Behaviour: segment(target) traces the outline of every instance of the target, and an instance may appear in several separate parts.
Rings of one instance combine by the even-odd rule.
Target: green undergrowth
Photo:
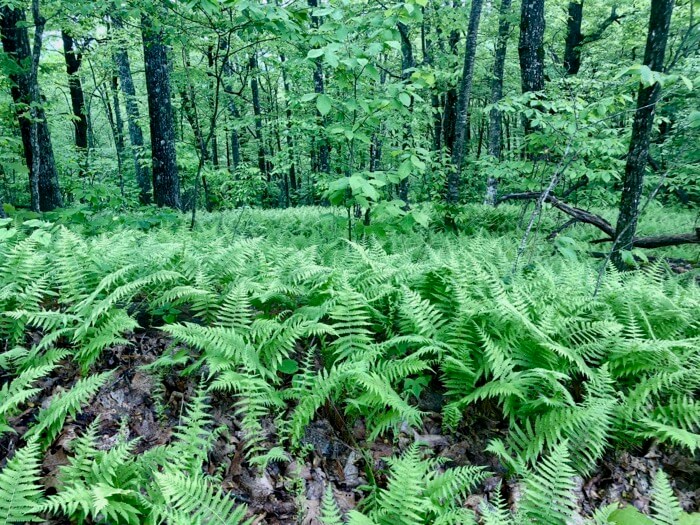
[[[549,243],[537,232],[516,273],[513,268],[520,237],[518,208],[473,208],[481,227],[461,216],[463,235],[408,230],[386,237],[377,232],[347,241],[342,216],[326,209],[275,211],[244,210],[203,216],[192,233],[180,218],[139,229],[118,216],[110,232],[93,235],[88,226],[66,222],[4,220],[0,230],[0,337],[5,343],[0,362],[4,384],[0,389],[0,435],[13,432],[12,419],[42,393],[38,384],[66,361],[73,360],[81,372],[75,384],[38,411],[18,450],[0,474],[0,522],[35,521],[48,514],[68,516],[76,522],[133,523],[242,523],[246,510],[220,490],[220,474],[205,474],[203,468],[217,432],[209,408],[213,398],[227,403],[243,435],[246,461],[262,470],[272,461],[287,461],[302,450],[305,429],[330,402],[341,410],[348,426],[362,418],[370,439],[397,436],[401,427],[420,429],[425,416],[417,403],[427,387],[439,390],[445,401],[440,413],[446,434],[471,423],[464,415],[495,410],[507,434],[487,447],[524,487],[522,504],[514,516],[502,501],[493,501],[479,512],[482,523],[567,523],[576,512],[572,477],[591,475],[605,453],[618,449],[639,449],[654,441],[694,454],[700,449],[700,353],[700,290],[692,275],[674,276],[661,259],[624,275],[610,269],[600,278],[600,262],[566,244]],[[110,378],[102,357],[114,345],[128,344],[131,332],[158,329],[173,342],[147,370],[150,374],[175,373],[190,377],[201,385],[171,443],[137,454],[127,431],[109,452],[98,448],[95,426],[74,443],[70,466],[62,468],[58,493],[46,498],[37,473],[42,452],[55,441],[67,418],[75,416]],[[324,501],[325,523],[472,523],[477,517],[460,504],[488,473],[475,465],[449,469],[414,446],[392,461],[387,487],[369,487],[362,508],[343,518],[329,491]],[[673,523],[682,516],[667,477],[656,474],[654,523]],[[278,446],[268,450],[263,418],[276,421]],[[611,507],[590,518],[591,523],[615,523]],[[582,242],[578,229],[569,237],[576,247]],[[558,222],[548,214],[541,226]]]

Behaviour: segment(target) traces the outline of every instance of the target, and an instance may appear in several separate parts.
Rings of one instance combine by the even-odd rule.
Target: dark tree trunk
[[[491,104],[496,104],[502,99],[505,61],[507,49],[507,45],[510,28],[510,22],[511,0],[501,0],[499,16],[499,25],[491,87]],[[488,143],[488,154],[500,161],[502,139],[501,116],[500,111],[494,107],[489,114]],[[498,181],[494,176],[489,176],[487,182],[487,189],[485,199],[485,204],[494,206],[498,188]]]
[[[637,106],[632,127],[632,134],[627,158],[618,218],[615,234],[616,240],[611,259],[614,265],[619,269],[624,269],[625,265],[622,259],[622,251],[631,249],[636,230],[645,171],[648,159],[650,139],[654,121],[655,107],[660,95],[661,87],[658,82],[646,87],[641,84],[638,91]],[[649,25],[644,60],[644,64],[654,71],[662,71],[671,18],[675,0],[652,0]]]
[[[482,6],[482,0],[472,0],[466,43],[465,56],[457,106],[455,126],[455,139],[452,151],[452,166],[448,174],[447,185],[447,201],[453,204],[457,202],[459,197],[461,171],[467,150],[468,111],[472,88],[477,39]]]
[[[523,0],[521,8],[519,50],[519,56],[521,75],[522,92],[541,92],[544,88],[544,51],[543,40],[545,28],[544,7],[544,0]],[[524,119],[524,127],[526,136],[533,130],[529,119]]]
[[[83,90],[79,72],[82,61],[82,56],[80,52],[76,50],[73,38],[65,31],[61,32],[62,37],[66,67],[72,110],[74,117],[74,139],[76,147],[80,150],[86,150],[88,146],[88,118],[86,113]]]
[[[137,102],[128,53],[125,48],[120,47],[114,52],[113,59],[117,68],[121,90],[124,96],[130,142],[136,181],[139,188],[139,200],[141,204],[149,204],[151,200],[151,175],[148,167],[142,165],[140,160],[143,153],[144,142],[142,129],[139,123],[140,113]],[[122,24],[116,16],[113,20],[115,27],[120,28]]]
[[[577,1],[569,1],[568,8],[567,33],[565,44],[564,61],[563,65],[566,73],[573,76],[579,72],[581,64],[581,52],[580,48],[583,38],[581,31],[583,12],[583,0]]]
[[[25,15],[22,10],[3,6],[0,10],[0,34],[4,51],[16,64],[16,73],[9,74],[12,83],[11,92],[19,124],[25,159],[29,171],[30,191],[32,198],[32,207],[37,210],[48,211],[61,206],[62,202],[48,125],[43,107],[39,104],[33,111],[36,117],[35,133],[33,133],[31,119],[27,117],[27,110],[32,100],[32,90],[38,95],[37,79],[33,77],[28,65],[32,62],[32,53],[30,47]],[[34,151],[38,153],[36,160]]]
[[[173,208],[180,208],[180,188],[176,156],[174,119],[171,99],[170,72],[166,47],[163,40],[162,29],[155,28],[148,15],[142,13],[141,24],[144,52],[144,60],[150,122],[154,201],[159,206],[167,206]]]

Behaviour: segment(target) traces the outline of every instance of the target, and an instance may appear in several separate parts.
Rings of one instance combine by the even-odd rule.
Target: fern
[[[42,492],[39,484],[40,480],[40,464],[41,450],[39,444],[34,441],[29,441],[25,447],[19,449],[7,463],[5,467],[0,473],[0,523],[5,524],[33,522],[40,522],[44,520],[38,517]]]

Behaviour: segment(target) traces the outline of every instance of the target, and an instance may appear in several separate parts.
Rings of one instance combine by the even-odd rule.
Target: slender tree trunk
[[[519,53],[522,92],[541,92],[544,88],[544,51],[543,40],[545,28],[544,7],[544,0],[523,0],[521,7]],[[526,136],[533,131],[530,119],[525,118],[524,123],[524,129]]]
[[[211,156],[213,167],[218,169],[219,165],[218,140],[215,129],[211,139]],[[216,67],[214,50],[214,46],[208,46],[207,51],[208,67],[210,72],[215,72]],[[218,82],[212,81],[210,84],[210,88],[211,94],[209,99],[210,105],[210,111],[213,111],[215,100],[218,96],[218,93],[213,92],[218,88]]]
[[[142,13],[141,24],[144,52],[144,60],[150,122],[152,167],[154,200],[158,206],[167,206],[173,208],[180,208],[180,187],[176,157],[174,119],[171,98],[170,75],[166,46],[163,41],[162,29],[156,29],[148,15]]]
[[[402,81],[406,84],[410,83],[411,71],[415,66],[412,44],[410,38],[408,26],[401,22],[397,24],[401,39],[402,61],[402,71],[401,75]],[[411,139],[412,135],[411,124],[413,108],[413,97],[411,96],[408,119],[404,124],[402,142],[402,149],[407,150],[411,148]],[[408,189],[409,191],[409,177],[407,176],[400,180],[398,188],[399,199],[404,202],[404,209],[407,210],[409,206]]]
[[[510,25],[511,0],[501,0],[499,15],[499,25],[491,87],[491,104],[496,104],[502,99],[505,62]],[[501,125],[501,112],[495,107],[489,112],[488,145],[488,153],[498,161],[501,157],[502,132]],[[498,181],[494,176],[488,175],[485,204],[494,206],[498,189]]]
[[[125,47],[119,47],[114,53],[113,57],[116,67],[122,92],[124,96],[130,142],[136,181],[139,188],[139,202],[145,205],[151,202],[152,185],[150,169],[143,165],[140,160],[143,153],[144,144],[143,133],[139,123],[140,115],[131,69],[129,56]],[[116,16],[113,20],[115,28],[121,28],[121,21]]]
[[[230,146],[231,152],[232,168],[231,172],[234,173],[241,161],[240,144],[240,140],[236,124],[240,119],[240,115],[233,96],[231,86],[224,84],[224,90],[228,95],[227,107],[229,112],[231,129]],[[223,75],[229,83],[233,76],[233,69],[230,58],[227,56],[222,68]],[[228,45],[226,42],[221,45]]]
[[[650,137],[653,127],[655,107],[661,93],[661,86],[658,82],[646,87],[640,84],[637,100],[637,106],[632,127],[632,134],[627,158],[618,218],[616,229],[616,238],[611,260],[618,269],[624,269],[626,265],[622,258],[622,251],[631,249],[636,230],[645,172],[649,154]],[[644,60],[644,64],[653,71],[662,72],[669,29],[675,0],[652,0],[649,25]]]
[[[251,90],[254,116],[254,120],[256,139],[258,142],[258,167],[261,175],[269,184],[270,180],[270,175],[267,169],[267,165],[263,129],[262,114],[260,100],[257,59],[254,53],[249,60],[249,69],[251,73],[250,88]],[[267,186],[265,191],[267,194]]]
[[[583,38],[581,31],[583,12],[583,0],[574,0],[569,2],[568,7],[567,34],[565,43],[564,62],[563,64],[565,72],[569,75],[574,75],[579,72],[581,64],[581,52],[580,48]]]
[[[285,95],[286,106],[285,110],[286,120],[286,142],[288,154],[289,170],[288,169],[289,184],[292,196],[292,201],[296,202],[297,187],[296,166],[294,156],[294,141],[292,136],[293,132],[292,119],[292,111],[289,101],[291,92],[286,68],[283,65],[282,72],[283,84]],[[280,62],[284,64],[286,60],[285,54],[280,54]]]
[[[456,113],[458,93],[456,88],[451,88],[445,93],[442,128],[444,138],[443,143],[447,149],[448,153],[452,154],[455,138],[456,124]],[[459,33],[455,30],[451,32],[449,39],[449,46],[452,54],[457,55],[457,45],[459,41]]]
[[[457,106],[455,129],[455,140],[452,152],[452,166],[448,174],[447,183],[447,201],[452,204],[458,203],[459,198],[461,169],[466,155],[467,145],[468,112],[473,80],[473,73],[476,51],[477,38],[482,6],[482,0],[472,0],[466,43],[465,56]]]

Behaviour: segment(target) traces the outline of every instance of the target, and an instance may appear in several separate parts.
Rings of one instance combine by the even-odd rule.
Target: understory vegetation
[[[693,456],[700,450],[700,353],[700,290],[692,272],[676,277],[662,258],[634,272],[599,272],[602,262],[566,249],[579,241],[576,229],[564,244],[540,243],[528,252],[522,271],[514,272],[519,209],[506,206],[498,209],[474,207],[497,231],[482,226],[466,236],[419,229],[343,240],[344,214],[325,207],[274,211],[247,210],[203,216],[196,231],[170,219],[143,231],[114,217],[111,231],[95,233],[88,226],[36,220],[5,219],[0,226],[0,338],[5,341],[0,358],[0,441],[17,448],[0,473],[0,519],[8,524],[63,517],[77,523],[245,523],[252,513],[222,488],[223,466],[211,463],[209,453],[222,435],[239,435],[242,461],[260,476],[275,465],[303,464],[309,452],[308,428],[327,417],[348,446],[358,451],[365,482],[359,507],[346,514],[335,501],[332,482],[326,483],[319,520],[326,524],[467,524],[571,523],[574,516],[589,523],[642,523],[643,515],[623,516],[617,502],[581,518],[574,491],[575,477],[588,478],[610,451],[647,449],[651,442]],[[153,446],[135,439],[126,416],[106,449],[99,417],[87,422],[79,414],[118,380],[110,355],[149,332],[159,332],[167,341],[158,356],[138,369],[154,379],[153,396],[162,413],[167,411],[165,378],[175,376],[191,384],[167,443]],[[493,465],[456,463],[422,446],[420,436],[430,411],[447,434],[482,425],[485,417],[497,422],[486,446]],[[653,524],[679,523],[683,511],[667,477],[659,468],[651,491]],[[64,437],[68,425],[74,435],[50,495],[42,484],[42,456]],[[468,495],[493,475],[521,489],[514,509],[507,501],[503,486],[472,510],[462,506]],[[377,440],[399,443],[403,434],[413,442],[379,469],[363,448]],[[50,388],[58,369],[75,367],[75,380],[57,391]],[[426,409],[422,401],[428,393],[440,393],[440,406]],[[215,417],[212,403],[232,416],[228,426]],[[367,432],[357,441],[350,431],[360,421]]]

